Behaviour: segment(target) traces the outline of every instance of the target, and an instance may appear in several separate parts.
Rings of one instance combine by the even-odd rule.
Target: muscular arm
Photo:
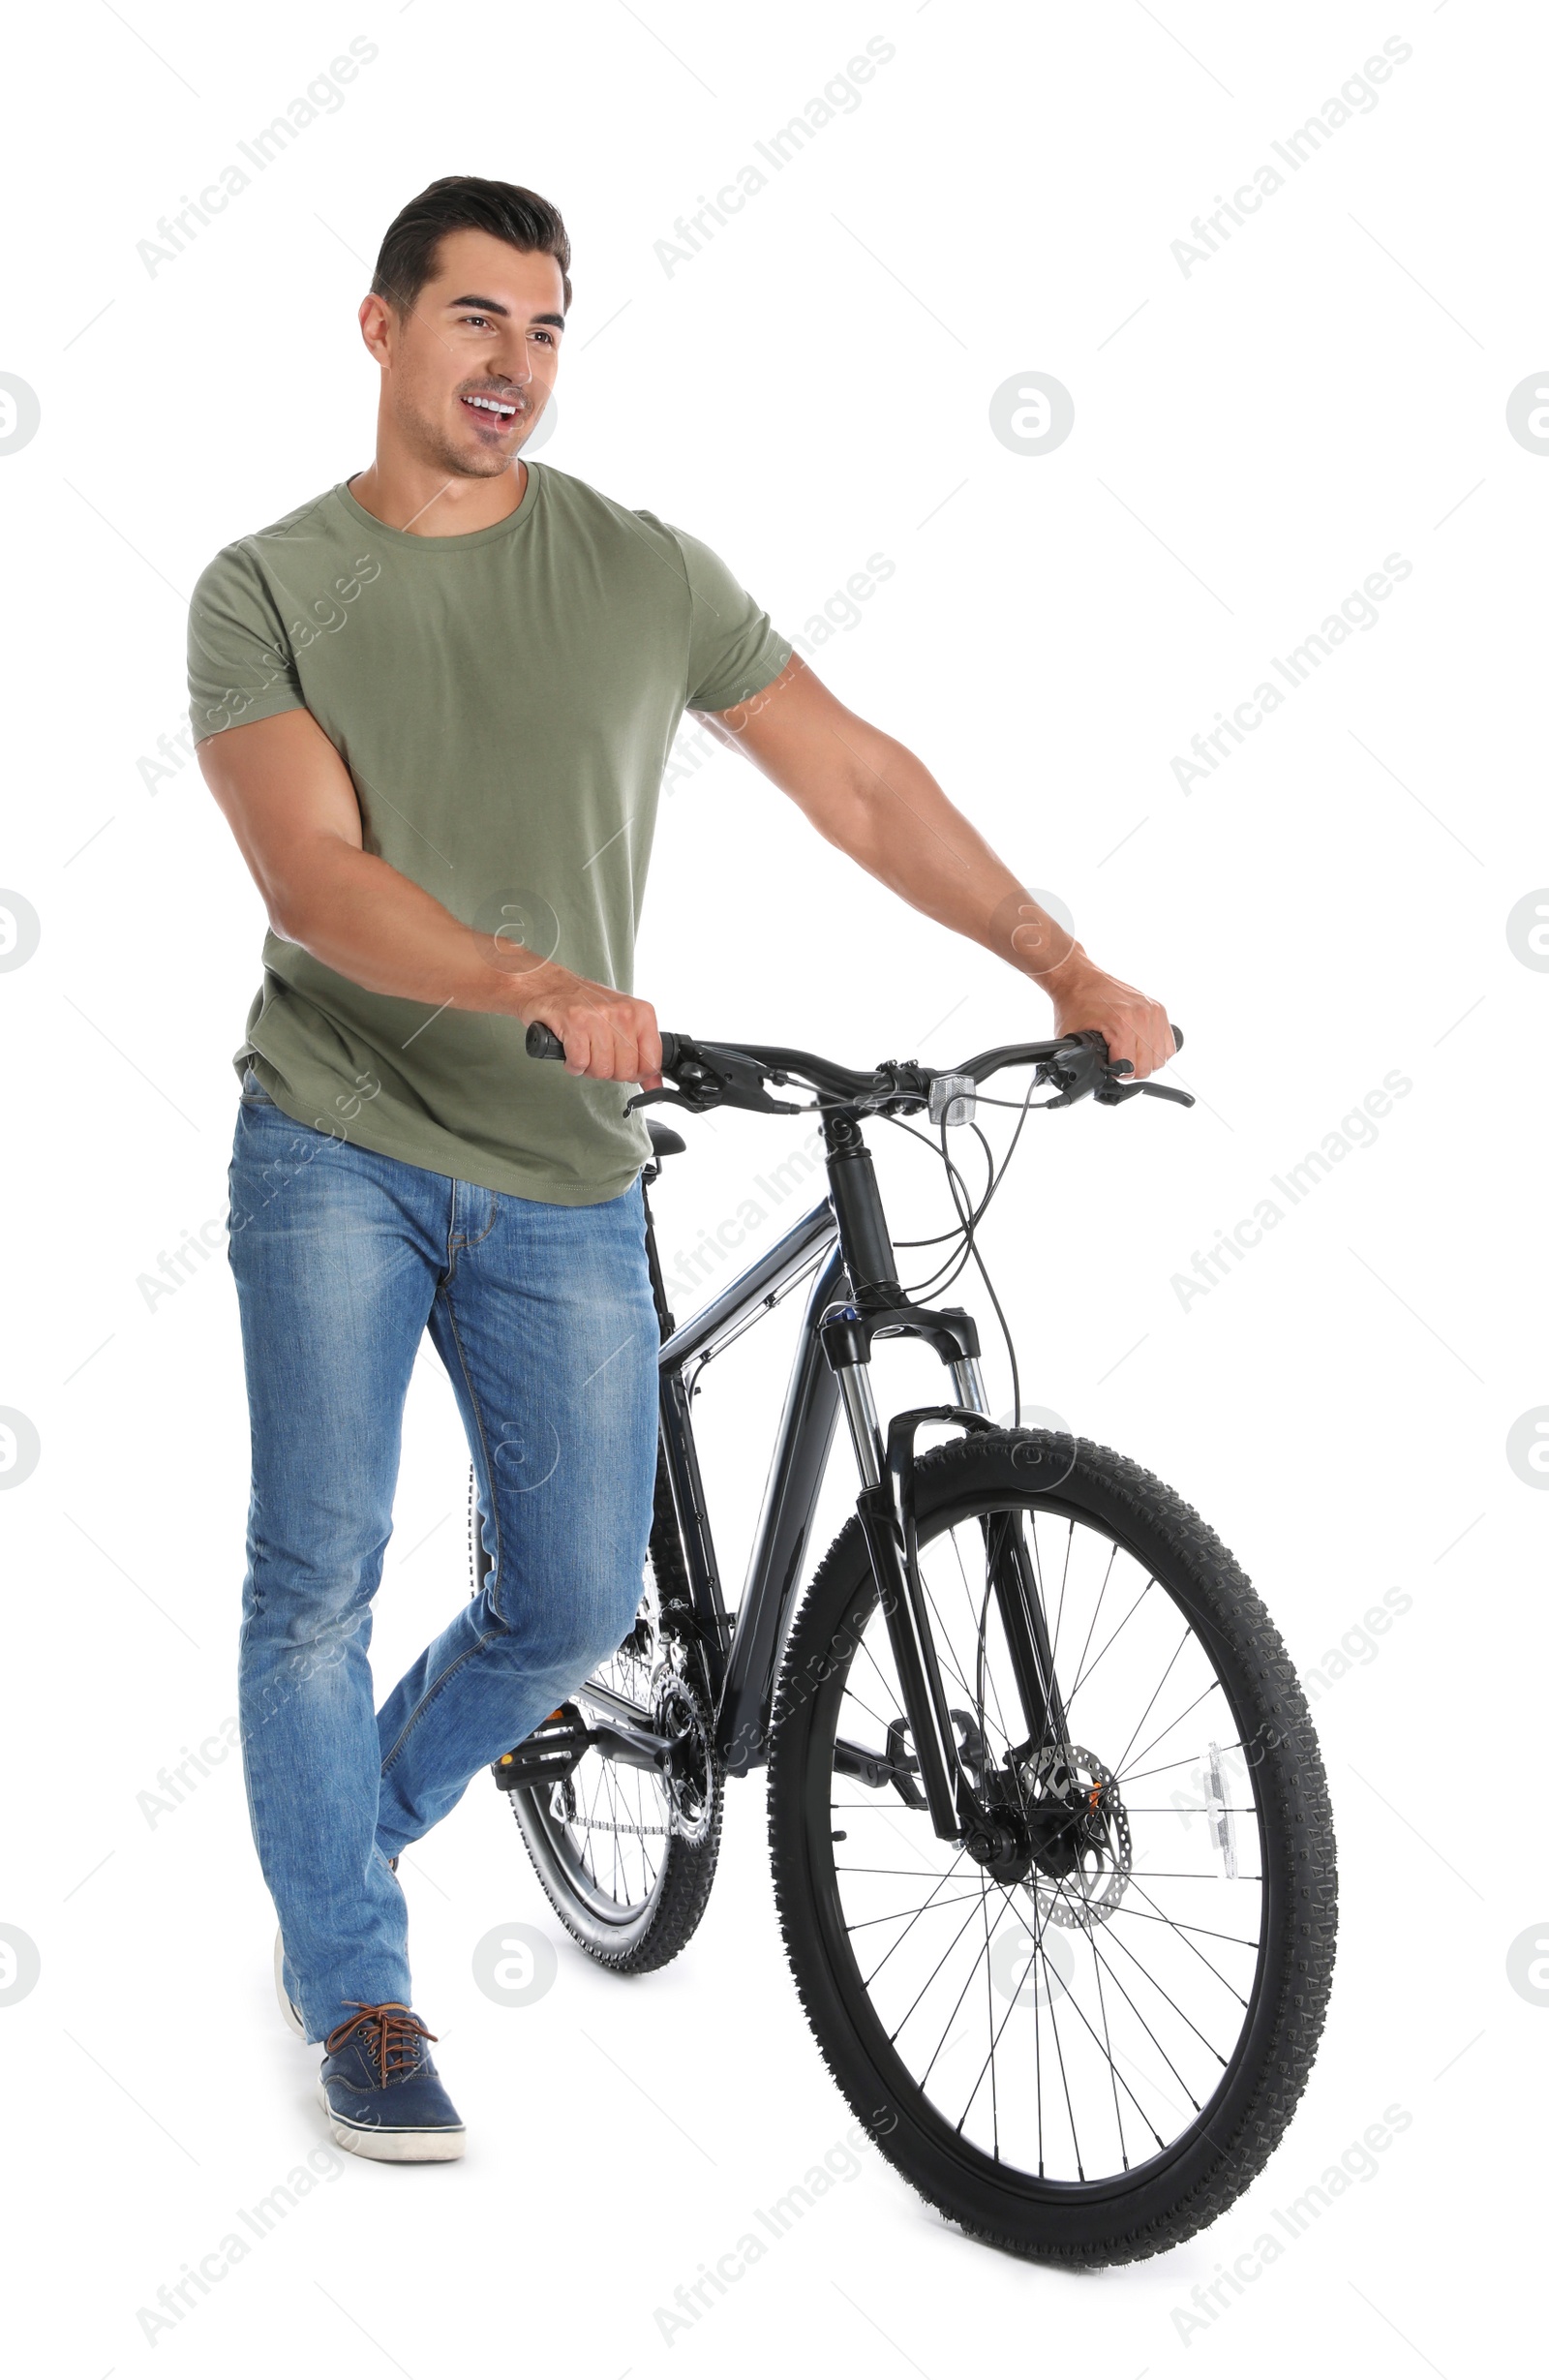
[[[207,738],[197,747],[202,774],[231,829],[266,905],[273,931],[367,991],[416,1001],[542,1021],[564,1040],[569,1072],[651,1086],[659,1082],[660,1042],[651,1005],[590,981],[505,941],[475,932],[386,862],[365,851],[358,805],[349,772],[311,713],[297,709]]]
[[[1101,1029],[1114,1058],[1130,1058],[1138,1078],[1148,1074],[1173,1054],[1172,1036],[1161,1005],[1096,967],[1078,943],[1036,903],[911,751],[844,707],[797,656],[779,678],[744,707],[706,717],[714,732],[742,751],[792,799],[822,835],[911,905],[1004,959],[1046,990],[1053,1005],[1055,1032]]]

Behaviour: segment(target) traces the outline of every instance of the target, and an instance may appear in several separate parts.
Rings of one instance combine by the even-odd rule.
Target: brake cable
[[[1017,1124],[998,1166],[987,1138],[975,1123],[971,1127],[986,1153],[987,1175],[986,1189],[977,1206],[967,1204],[967,1185],[946,1147],[947,1123],[941,1124],[939,1152],[923,1135],[896,1117],[884,1117],[940,1155],[959,1222],[959,1233],[936,1235],[930,1239],[896,1244],[927,1246],[940,1238],[958,1237],[959,1250],[924,1282],[911,1286],[909,1296],[925,1291],[938,1297],[956,1281],[971,1260],[978,1268],[995,1313],[1007,1350],[1014,1392],[1014,1419],[1019,1426],[1020,1409],[1019,1370],[1013,1334],[977,1240],[978,1227],[1008,1171],[1028,1114],[1033,1108],[1031,1093],[1038,1083],[1035,1074],[1021,1103],[994,1100],[986,1104],[1019,1108]]]

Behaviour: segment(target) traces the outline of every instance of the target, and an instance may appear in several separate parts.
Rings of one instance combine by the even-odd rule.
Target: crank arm
[[[574,1698],[603,1716],[588,1731],[588,1746],[622,1764],[663,1773],[670,1772],[679,1746],[678,1739],[661,1735],[639,1723],[629,1702],[606,1691],[586,1684],[577,1690]]]

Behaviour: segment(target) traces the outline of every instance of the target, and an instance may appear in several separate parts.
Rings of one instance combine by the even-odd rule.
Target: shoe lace
[[[438,2039],[403,2003],[345,2003],[360,2012],[337,2025],[325,2037],[324,2054],[334,2055],[357,2032],[361,2035],[367,2056],[377,2065],[382,2086],[412,2069],[418,2060],[417,2041]]]

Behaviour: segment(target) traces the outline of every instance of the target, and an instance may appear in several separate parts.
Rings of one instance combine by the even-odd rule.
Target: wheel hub
[[[1132,1844],[1128,1816],[1110,1772],[1089,1750],[1076,1745],[1047,1748],[1020,1764],[1019,1776],[1028,1795],[1024,1813],[1038,1876],[1026,1879],[1044,1922],[1078,1931],[1108,1921],[1123,1897],[1132,1866]]]

